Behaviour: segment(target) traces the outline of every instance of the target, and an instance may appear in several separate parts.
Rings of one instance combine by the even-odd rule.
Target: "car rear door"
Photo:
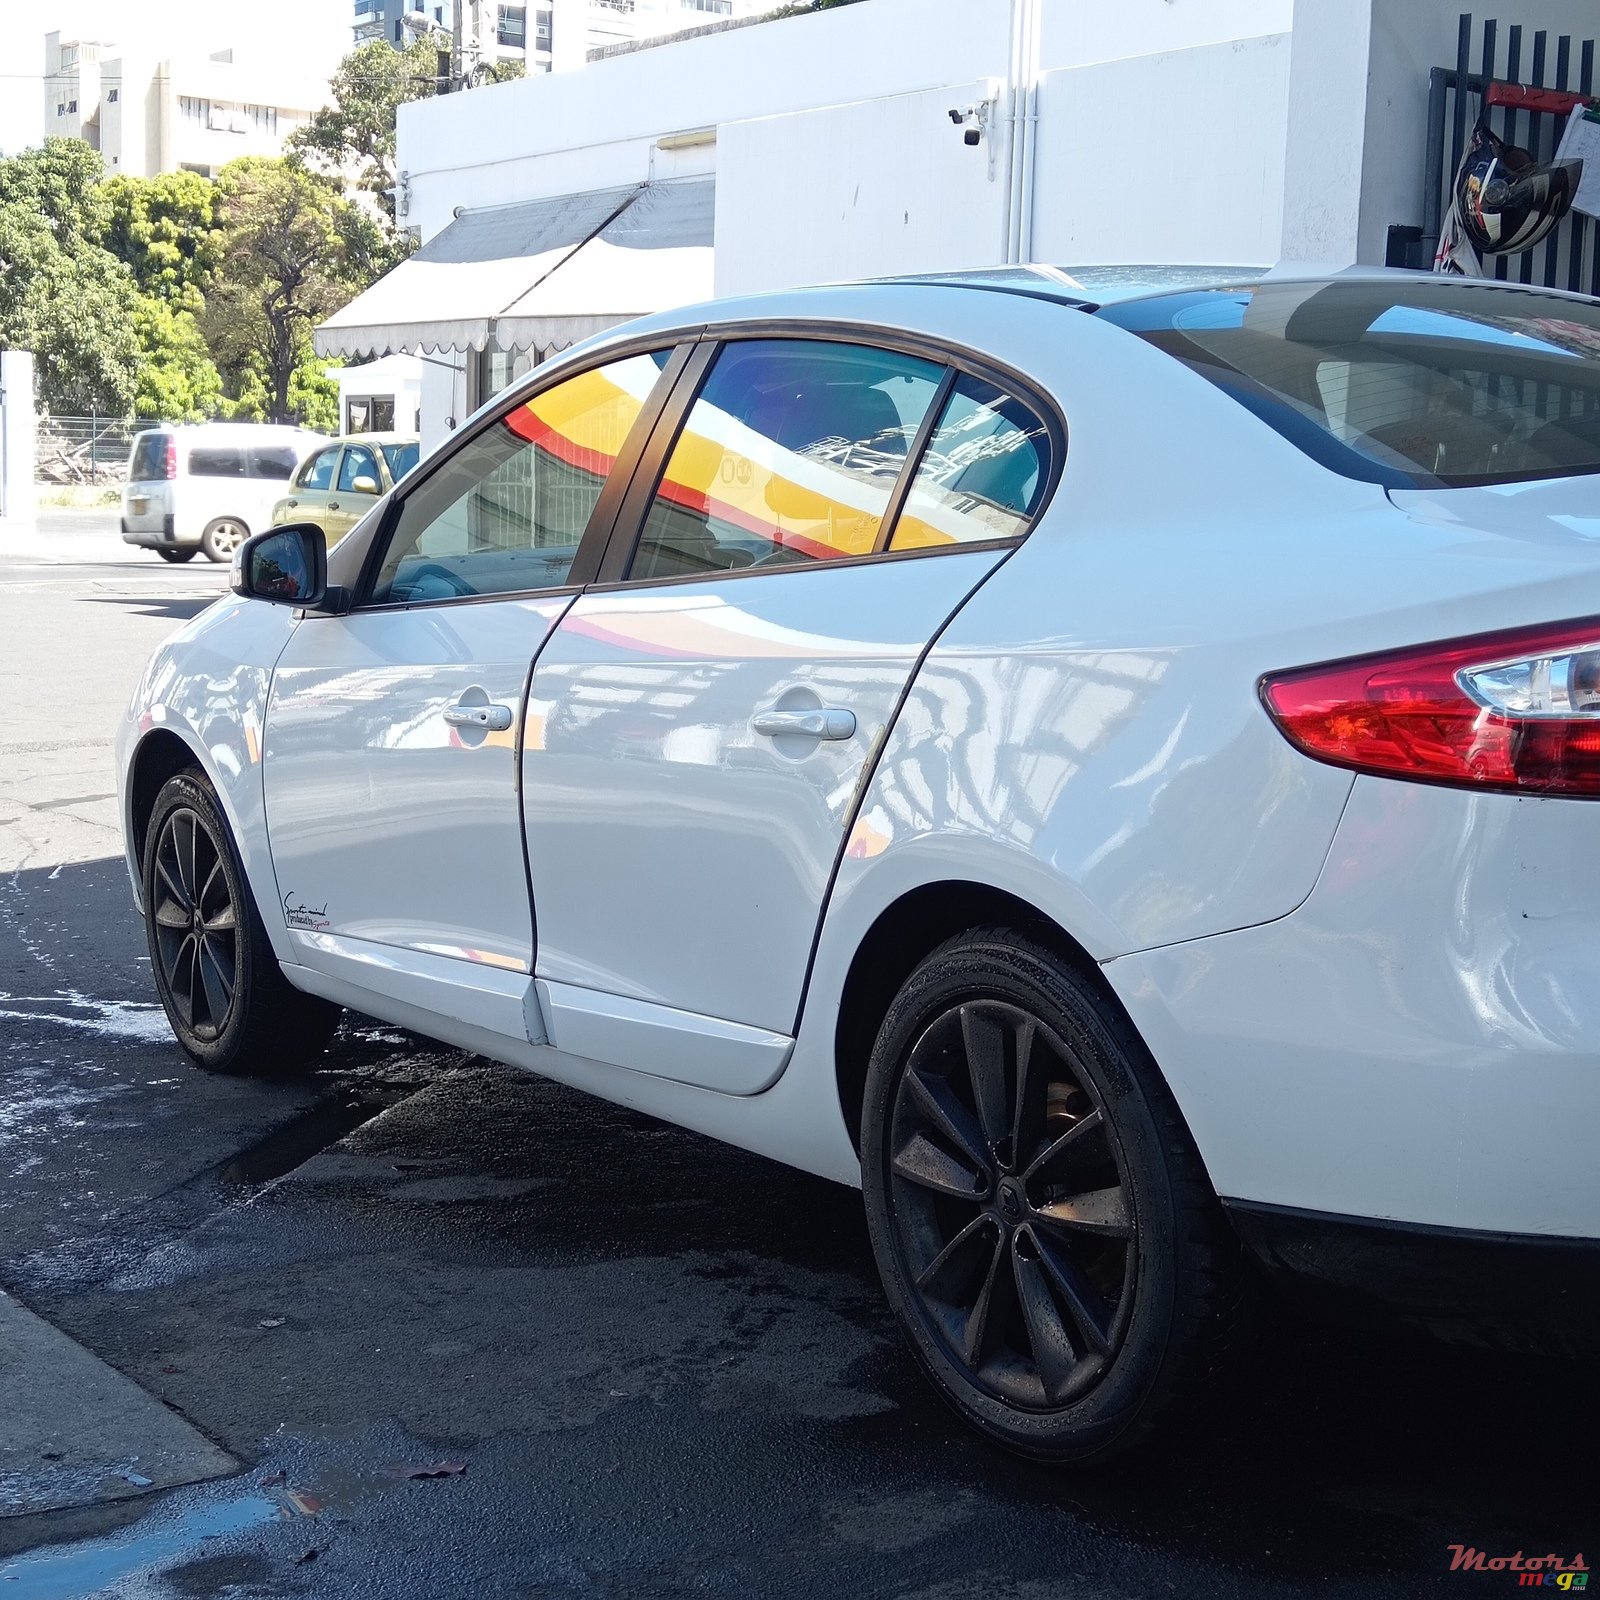
[[[1060,434],[1038,405],[1004,441],[995,438],[994,382],[925,350],[888,347],[865,338],[749,338],[702,346],[631,490],[597,584],[567,610],[535,665],[527,714],[522,784],[529,862],[538,912],[537,986],[550,1039],[561,1050],[727,1092],[759,1092],[786,1063],[818,921],[857,799],[918,662],[946,621],[1004,557],[1048,492]]]
[[[347,615],[306,617],[295,630],[273,673],[263,746],[266,817],[281,905],[263,909],[284,921],[300,964],[332,981],[343,999],[364,990],[526,1041],[533,930],[518,797],[517,758],[526,685],[533,659],[599,559],[604,531],[588,532],[620,455],[624,475],[647,438],[653,410],[670,385],[668,350],[617,356],[506,405],[415,473],[389,506],[354,608]]]
[[[328,506],[342,448],[336,444],[320,450],[302,465],[292,481],[285,499],[291,510],[289,519],[315,523],[328,533]]]

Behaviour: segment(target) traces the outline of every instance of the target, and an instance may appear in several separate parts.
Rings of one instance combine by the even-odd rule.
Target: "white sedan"
[[[275,528],[241,547],[233,591],[160,648],[136,690],[119,746],[127,850],[161,997],[182,1048],[216,1072],[276,1072],[314,1059],[349,1006],[861,1188],[885,1289],[917,1359],[944,1396],[989,1436],[1028,1455],[1082,1461],[1129,1448],[1207,1386],[1263,1270],[1441,1326],[1552,1332],[1556,1307],[1593,1306],[1600,1223],[1600,848],[1600,304],[1551,291],[1404,274],[1037,270],[845,286],[714,305],[632,324],[540,367],[413,472],[329,556],[316,527]]]

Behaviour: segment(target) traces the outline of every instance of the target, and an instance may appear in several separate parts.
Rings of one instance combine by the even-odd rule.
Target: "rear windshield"
[[[129,480],[140,481],[166,477],[165,463],[168,435],[157,433],[146,433],[138,436],[134,444],[129,469]]]
[[[397,482],[416,466],[419,459],[420,448],[417,442],[403,444],[385,443],[380,446],[389,468],[391,479]]]
[[[1485,283],[1422,278],[1285,283],[1181,293],[1112,305],[1096,313],[1179,358],[1332,470],[1394,487],[1435,487],[1498,483],[1600,472],[1600,303]]]

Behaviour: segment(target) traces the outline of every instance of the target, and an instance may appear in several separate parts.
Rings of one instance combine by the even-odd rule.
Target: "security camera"
[[[959,126],[963,124],[969,114],[961,108],[953,107],[948,110],[948,115],[953,124]]]
[[[964,131],[963,138],[964,144],[969,147],[975,147],[981,143],[982,133],[980,129],[975,127],[969,127]]]

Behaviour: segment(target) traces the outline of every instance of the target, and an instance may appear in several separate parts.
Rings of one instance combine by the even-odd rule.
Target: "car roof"
[[[405,445],[420,443],[420,436],[414,433],[404,434],[391,431],[387,432],[368,431],[339,435],[329,440],[330,443],[351,443]]]
[[[138,432],[171,434],[189,439],[210,439],[216,441],[230,441],[249,436],[299,440],[325,437],[313,431],[289,424],[275,424],[238,421],[189,424],[154,423]]]

